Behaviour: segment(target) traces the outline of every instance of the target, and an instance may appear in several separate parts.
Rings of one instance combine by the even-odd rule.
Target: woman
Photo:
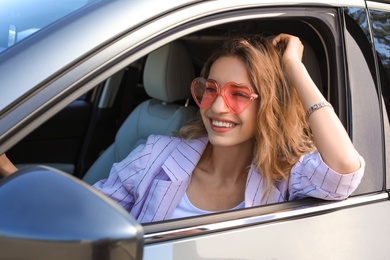
[[[357,187],[363,175],[365,161],[357,153],[336,114],[312,81],[301,61],[304,48],[298,38],[287,34],[280,34],[270,41],[260,36],[235,37],[229,40],[208,59],[200,76],[192,82],[191,89],[194,99],[200,108],[199,119],[179,130],[178,137],[150,136],[145,144],[138,147],[121,162],[114,164],[108,179],[99,181],[94,187],[113,199],[125,208],[141,223],[196,215],[311,197],[334,200],[347,198]]]
[[[336,114],[312,81],[301,61],[304,48],[297,37],[281,34],[270,41],[260,36],[239,37],[231,39],[208,60],[202,71],[202,77],[194,80],[191,87],[194,98],[200,108],[201,119],[181,129],[178,137],[151,136],[146,143],[135,150],[123,161],[113,166],[109,178],[93,185],[118,202],[141,222],[148,222],[176,218],[292,200],[311,196],[331,200],[346,198],[355,190],[363,175],[365,161],[357,153]]]

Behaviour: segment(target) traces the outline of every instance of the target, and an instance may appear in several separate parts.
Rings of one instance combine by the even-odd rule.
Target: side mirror
[[[99,259],[142,259],[143,251],[143,229],[130,214],[108,198],[81,181],[71,176],[51,168],[34,167],[23,169],[9,177],[0,181],[0,252],[2,259]]]

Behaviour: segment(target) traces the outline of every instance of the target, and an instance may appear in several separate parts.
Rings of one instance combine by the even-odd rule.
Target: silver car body
[[[332,64],[327,65],[337,71],[339,85],[348,87],[340,90],[339,111],[358,151],[362,154],[367,163],[365,180],[352,197],[344,201],[328,202],[313,200],[286,203],[187,219],[148,224],[144,226],[144,259],[388,259],[390,254],[389,242],[390,226],[390,206],[388,190],[390,186],[389,160],[388,143],[390,130],[382,94],[377,91],[378,79],[370,76],[370,67],[356,41],[346,29],[342,10],[346,8],[369,9],[390,12],[390,3],[358,0],[342,1],[251,1],[247,0],[195,1],[104,1],[91,5],[88,11],[74,14],[72,20],[68,19],[42,29],[0,54],[0,153],[5,152],[40,125],[81,95],[133,62],[169,42],[202,29],[234,21],[275,18],[282,19],[297,16],[321,20],[327,26],[335,43],[337,56]]]

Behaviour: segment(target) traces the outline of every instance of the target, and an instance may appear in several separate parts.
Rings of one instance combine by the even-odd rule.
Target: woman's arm
[[[313,135],[315,144],[325,163],[334,170],[340,173],[345,174],[353,172],[360,168],[360,161],[357,153],[348,135],[338,117],[330,106],[326,106],[318,109],[313,112],[308,119]],[[306,111],[314,105],[326,100],[315,84],[312,80],[301,60],[304,47],[299,39],[295,36],[284,34],[280,34],[274,38],[273,43],[275,46],[280,43],[286,44],[286,48],[283,54],[283,62],[290,81],[297,91]]]
[[[5,154],[1,154],[0,157],[0,176],[5,177],[12,174],[13,173],[17,171],[17,169],[14,165],[7,157]]]

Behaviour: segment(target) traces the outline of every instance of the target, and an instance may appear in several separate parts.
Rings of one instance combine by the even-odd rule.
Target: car
[[[192,0],[156,1],[85,0],[15,1],[0,2],[0,117],[0,154],[5,153],[21,170],[0,182],[0,258],[55,259],[350,259],[387,259],[390,254],[388,243],[390,211],[389,193],[390,185],[390,132],[388,112],[390,108],[390,0],[309,1],[229,0],[202,1]],[[149,135],[156,133],[170,134],[197,112],[194,101],[183,96],[172,99],[160,95],[181,75],[190,78],[198,74],[209,54],[231,33],[257,33],[272,37],[282,32],[299,36],[305,47],[303,61],[318,87],[331,104],[366,163],[365,174],[360,185],[350,198],[340,201],[324,201],[317,199],[307,199],[181,219],[139,224],[120,207],[89,186],[108,175],[111,164],[123,158]],[[189,87],[184,80],[173,89]]]

